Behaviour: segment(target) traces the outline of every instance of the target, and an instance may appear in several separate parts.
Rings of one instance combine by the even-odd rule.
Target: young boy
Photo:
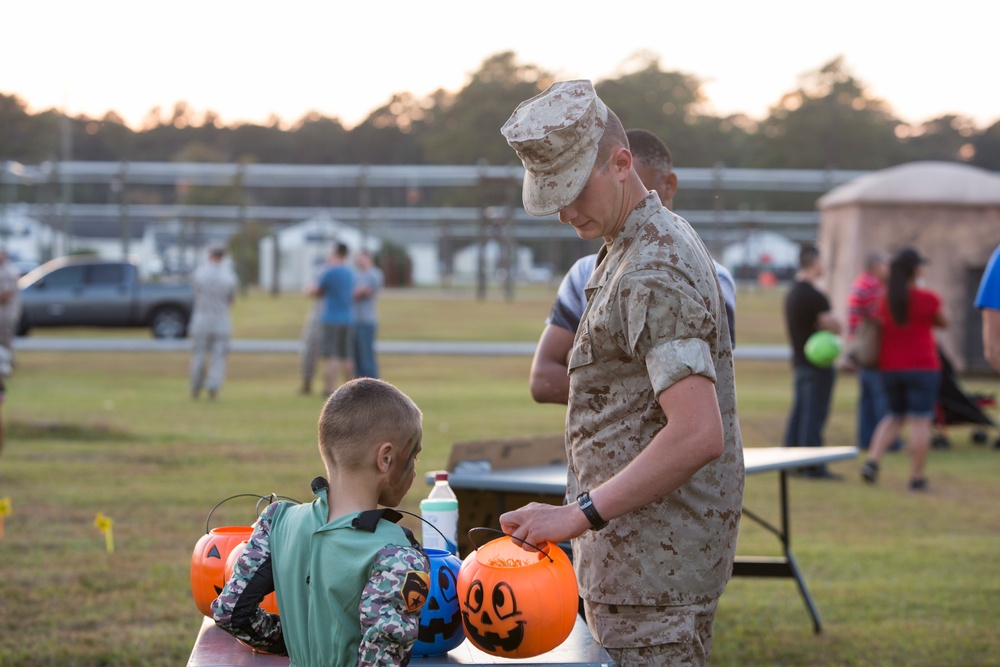
[[[282,501],[269,505],[261,515],[228,583],[211,607],[216,624],[256,651],[289,655],[292,666],[331,665],[406,665],[417,634],[420,612],[429,591],[429,560],[409,531],[396,525],[402,514],[388,508],[399,504],[415,479],[415,460],[421,449],[422,415],[414,402],[388,382],[364,377],[344,384],[329,397],[319,419],[319,449],[330,481],[318,477],[311,485],[318,498],[308,505]],[[265,595],[275,590],[280,615],[267,614],[258,605]]]

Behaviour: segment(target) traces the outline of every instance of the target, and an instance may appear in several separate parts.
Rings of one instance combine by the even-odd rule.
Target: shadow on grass
[[[100,423],[86,425],[73,423],[65,423],[53,421],[34,421],[30,422],[12,421],[6,424],[5,431],[5,437],[29,440],[60,440],[83,441],[115,441],[136,440],[135,435],[119,427]]]

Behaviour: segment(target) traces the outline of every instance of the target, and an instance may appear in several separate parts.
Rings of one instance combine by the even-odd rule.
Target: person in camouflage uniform
[[[18,284],[19,272],[15,264],[9,260],[8,252],[4,249],[0,249],[0,345],[7,349],[12,363],[14,350],[14,339],[20,316],[20,301]]]
[[[319,422],[319,447],[330,482],[320,476],[311,485],[318,499],[302,506],[286,500],[270,504],[262,513],[220,596],[211,604],[215,623],[254,650],[290,656],[291,667],[406,666],[418,633],[420,613],[429,592],[429,559],[411,533],[396,524],[402,515],[390,508],[400,503],[413,482],[422,435],[420,410],[406,395],[384,381],[364,377],[344,384],[326,401]],[[271,590],[276,593],[279,615],[268,614],[258,605]]]
[[[586,287],[587,304],[570,353],[566,441],[568,464],[567,505],[555,506],[533,503],[500,517],[504,531],[530,543],[572,541],[576,573],[590,629],[619,665],[707,665],[717,602],[732,574],[745,476],[736,402],[731,343],[723,300],[710,255],[688,222],[664,208],[656,191],[647,191],[635,170],[622,123],[597,96],[590,81],[559,82],[518,106],[501,131],[526,166],[523,199],[527,212],[540,217],[555,214],[585,239],[604,238],[605,246]]]
[[[222,246],[213,246],[209,251],[209,262],[197,268],[192,277],[194,292],[194,303],[189,332],[192,340],[192,358],[190,366],[190,385],[193,398],[198,398],[203,387],[207,388],[210,398],[215,398],[224,380],[231,336],[231,323],[230,310],[236,294],[237,280],[232,270],[224,264],[225,250]]]

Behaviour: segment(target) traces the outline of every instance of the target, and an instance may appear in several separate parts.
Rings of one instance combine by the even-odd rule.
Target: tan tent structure
[[[950,328],[939,332],[938,340],[958,371],[983,368],[980,315],[972,305],[978,283],[992,251],[1000,242],[1000,176],[981,169],[956,163],[925,161],[905,164],[861,176],[829,192],[817,201],[820,212],[819,246],[827,267],[826,288],[836,315],[846,323],[848,291],[869,252],[879,250],[892,253],[905,246],[912,246],[931,260],[924,273],[927,286],[941,294]]]

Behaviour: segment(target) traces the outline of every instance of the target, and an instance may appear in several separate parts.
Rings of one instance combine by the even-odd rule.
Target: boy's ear
[[[390,468],[392,463],[393,457],[396,453],[394,446],[391,442],[383,442],[377,449],[376,465],[380,473],[386,473]]]

